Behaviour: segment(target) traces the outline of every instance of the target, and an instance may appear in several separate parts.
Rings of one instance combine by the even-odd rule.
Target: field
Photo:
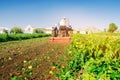
[[[119,34],[108,34],[110,33],[105,34],[101,33],[103,34],[85,34],[87,35],[77,34],[73,35],[71,43],[56,43],[49,43],[49,37],[39,38],[30,39],[26,40],[12,41],[4,42],[0,43],[0,80],[50,80],[119,80],[120,78],[120,39]]]
[[[54,72],[56,76],[63,80],[120,80],[120,37],[114,34],[103,34],[91,34],[85,35],[77,34],[73,36],[73,40],[71,44],[68,52],[69,54],[68,61],[65,67],[64,68],[59,68],[59,64],[56,65],[56,67],[58,67],[58,71],[56,71]]]
[[[52,63],[56,64],[56,63],[60,64],[62,63],[60,59],[58,58],[66,56],[65,55],[65,51],[67,50],[68,44],[50,44],[48,40],[50,39],[48,38],[34,38],[36,39],[31,39],[18,41],[14,41],[4,42],[0,43],[0,80],[33,80],[56,80],[55,76],[52,75],[51,68]]]

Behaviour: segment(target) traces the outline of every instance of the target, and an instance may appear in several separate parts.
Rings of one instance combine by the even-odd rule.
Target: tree
[[[114,23],[110,23],[109,26],[108,32],[114,33],[113,32],[118,29],[118,26]]]
[[[13,27],[10,32],[11,33],[17,34],[18,33],[23,33],[23,30],[19,27]]]
[[[34,33],[44,33],[41,29],[37,28],[35,30],[34,28]]]

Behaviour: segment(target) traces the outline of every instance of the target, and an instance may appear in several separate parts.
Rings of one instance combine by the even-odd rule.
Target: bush
[[[33,33],[44,33],[40,28],[36,28],[36,30],[35,28]]]
[[[34,38],[47,37],[51,36],[49,35],[51,34],[0,34],[0,42],[3,42],[17,40],[22,40]]]
[[[23,30],[21,28],[17,27],[13,27],[10,32],[11,33],[15,34],[22,33],[23,33]]]
[[[8,38],[7,34],[0,34],[0,42],[3,42],[8,40]]]

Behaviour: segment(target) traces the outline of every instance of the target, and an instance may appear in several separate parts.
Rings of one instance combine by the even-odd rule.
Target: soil
[[[72,39],[71,37],[51,37],[49,41],[51,43],[71,43]]]
[[[13,41],[0,43],[0,80],[11,80],[9,79],[18,80],[14,78],[16,77],[15,76],[21,77],[20,80],[56,80],[56,77],[53,75],[48,72],[51,70],[51,63],[57,63],[61,64],[62,63],[58,60],[64,56],[66,56],[66,50],[68,49],[69,43],[58,43],[52,44],[49,42],[49,38],[37,38],[35,39],[24,40],[18,41]],[[32,67],[32,69],[28,69],[31,65]]]

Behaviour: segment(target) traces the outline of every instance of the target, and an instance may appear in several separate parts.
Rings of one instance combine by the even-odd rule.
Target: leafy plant
[[[63,69],[58,67],[59,72],[58,73],[58,77],[64,80],[73,80],[77,79],[88,80],[116,80],[120,79],[120,60],[120,40],[119,38],[115,38],[109,35],[110,36],[104,36],[91,34],[89,35],[83,35],[77,34],[73,36],[73,40],[70,47],[70,50],[73,50],[70,52],[70,56],[72,56],[72,59],[69,59],[69,56],[68,58],[69,60],[66,67]]]

